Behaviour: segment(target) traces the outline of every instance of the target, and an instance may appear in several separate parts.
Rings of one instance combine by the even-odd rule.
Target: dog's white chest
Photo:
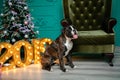
[[[70,50],[71,50],[73,46],[73,42],[70,40],[66,40],[65,47],[66,45],[67,51],[65,52],[65,56],[67,56],[68,55]]]

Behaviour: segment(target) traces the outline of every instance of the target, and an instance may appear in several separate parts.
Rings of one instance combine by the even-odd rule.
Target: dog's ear
[[[65,19],[61,20],[61,25],[64,27],[66,27],[72,24],[72,21],[69,19]]]

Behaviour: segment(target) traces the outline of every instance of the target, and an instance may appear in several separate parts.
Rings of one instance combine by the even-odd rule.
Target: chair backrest
[[[81,31],[92,30],[97,30],[102,29],[103,25],[103,24],[107,18],[108,19],[110,17],[111,9],[111,4],[112,0],[63,0],[64,10],[64,14],[65,18],[67,18],[71,19],[74,25],[76,26],[77,30]]]

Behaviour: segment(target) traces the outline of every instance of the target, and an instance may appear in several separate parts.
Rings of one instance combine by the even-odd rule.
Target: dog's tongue
[[[76,39],[78,38],[78,35],[73,35],[73,38]]]

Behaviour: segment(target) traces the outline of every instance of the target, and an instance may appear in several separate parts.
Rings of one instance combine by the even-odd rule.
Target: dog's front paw
[[[72,67],[75,68],[77,68],[77,66]]]
[[[72,64],[68,65],[72,68],[74,68],[76,67]]]
[[[52,68],[49,66],[43,66],[42,68],[43,70],[52,71]]]
[[[50,71],[53,72],[53,69],[51,67]]]
[[[62,71],[65,72],[67,71],[66,68],[61,68]]]
[[[78,67],[74,65],[72,66],[70,67],[72,68],[76,68]]]

